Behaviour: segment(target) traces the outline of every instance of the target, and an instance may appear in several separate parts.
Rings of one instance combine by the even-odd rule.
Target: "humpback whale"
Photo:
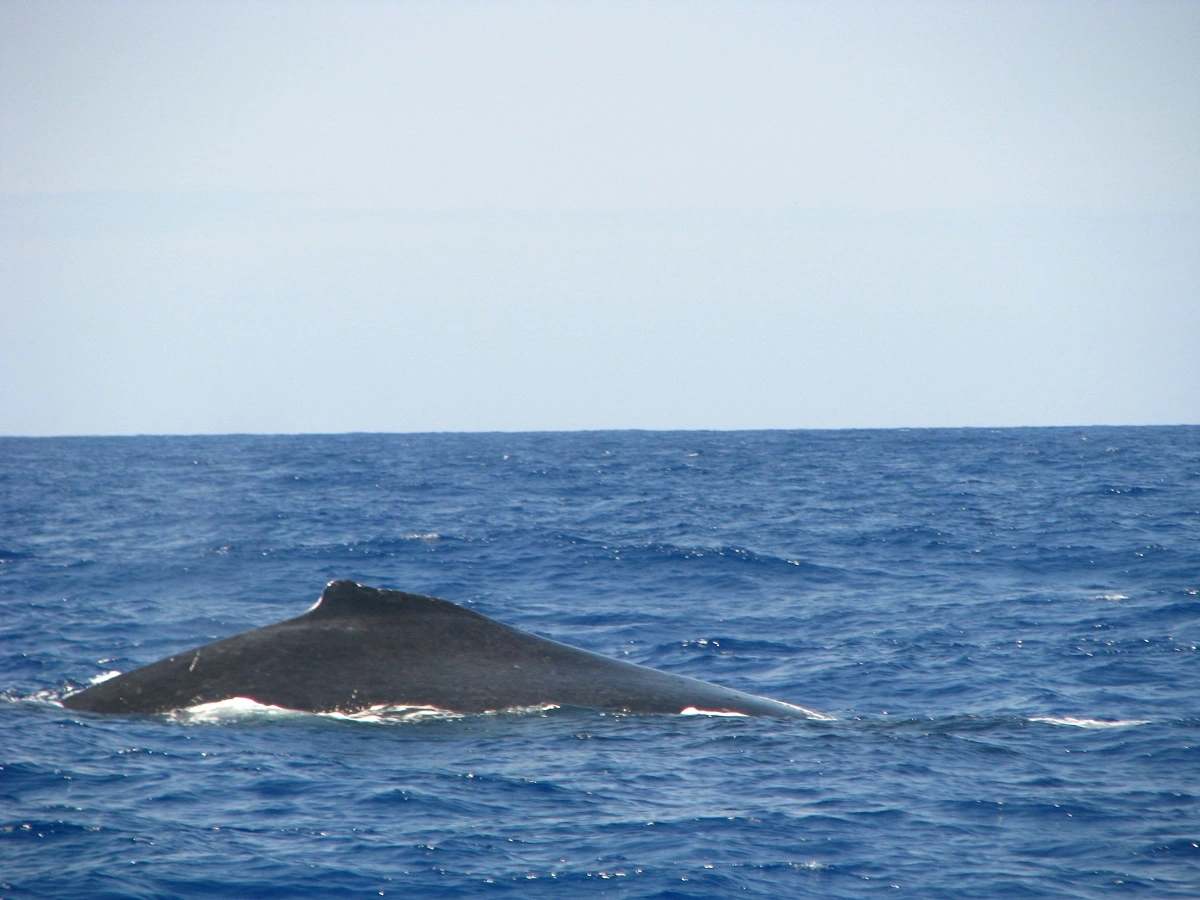
[[[634,713],[703,713],[814,718],[827,717],[801,707],[607,657],[519,630],[443,599],[338,580],[329,583],[317,603],[303,615],[188,650],[66,696],[62,702],[68,709],[98,713],[155,714],[233,698],[247,698],[262,704],[303,711],[352,713],[379,707],[425,707],[465,714],[534,707],[580,707]]]

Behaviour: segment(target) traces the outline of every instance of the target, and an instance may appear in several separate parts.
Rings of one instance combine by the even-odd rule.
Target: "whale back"
[[[316,604],[303,615],[179,653],[68,696],[63,702],[69,709],[105,713],[159,713],[237,697],[291,709],[350,713],[377,706],[421,706],[468,714],[529,707],[572,706],[641,713],[679,713],[688,709],[751,715],[812,716],[808,710],[690,678],[610,658],[525,632],[443,599],[336,580],[327,586]]]

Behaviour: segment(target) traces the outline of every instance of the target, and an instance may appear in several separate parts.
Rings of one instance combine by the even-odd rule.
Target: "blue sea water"
[[[0,439],[0,898],[498,896],[727,897],[1200,897],[1200,426],[974,430],[674,432]],[[95,678],[303,612],[335,577],[446,597],[515,626],[592,650],[819,709],[836,721],[622,715],[575,709],[384,723],[261,712],[114,718],[66,711],[56,699]]]

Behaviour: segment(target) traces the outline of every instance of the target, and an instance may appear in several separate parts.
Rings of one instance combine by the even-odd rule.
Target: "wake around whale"
[[[815,718],[827,717],[801,707],[607,657],[524,632],[445,600],[340,580],[329,583],[316,605],[299,617],[249,631],[175,655],[66,696],[62,702],[68,709],[99,713],[154,714],[242,697],[265,705],[303,711],[353,713],[379,708],[426,708],[466,714],[529,708],[580,707],[631,713],[698,713]]]

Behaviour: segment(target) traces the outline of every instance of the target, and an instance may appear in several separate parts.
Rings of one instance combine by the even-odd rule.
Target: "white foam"
[[[79,688],[73,688],[65,692],[60,689],[49,689],[36,692],[27,699],[47,701],[61,704],[65,698],[80,692]],[[88,679],[88,685],[92,686],[102,683],[123,674],[115,669],[95,675]],[[100,660],[105,663],[110,660]]]
[[[48,688],[39,690],[27,695],[22,695],[7,691],[0,694],[1,699],[19,702],[30,701],[61,706],[64,697],[77,692],[73,691],[64,694],[60,688]]]
[[[750,713],[735,713],[727,709],[701,709],[697,707],[687,707],[679,710],[679,715],[719,715],[729,719],[750,719]],[[810,719],[826,722],[834,722],[839,720],[835,716],[817,712],[813,709],[806,709],[795,704],[782,701],[776,701],[783,707],[796,710],[797,713],[802,713]]]
[[[403,705],[379,704],[353,712],[309,712],[260,703],[249,698],[236,697],[198,705],[168,714],[172,720],[187,724],[213,724],[259,718],[268,719],[315,716],[346,721],[366,722],[380,724],[393,724],[432,720],[452,720],[466,718],[468,714],[426,705]],[[550,710],[557,709],[558,705],[548,704],[531,707],[518,707],[489,711],[482,715],[527,714],[542,714]]]
[[[837,717],[832,715],[822,713],[803,707],[792,704],[785,703],[783,704],[799,711],[808,717],[815,720],[822,721],[837,721]],[[776,701],[781,703],[784,701]]]
[[[687,716],[698,716],[696,715],[723,717],[749,717],[749,714],[733,711],[703,710],[692,705],[681,710],[679,714]],[[836,721],[836,717],[824,714],[799,706],[781,701],[775,701],[780,705],[796,711],[811,719],[822,721]]]
[[[1063,717],[1033,717],[1029,721],[1047,724],[1092,729],[1098,729],[1128,727],[1149,724],[1149,720],[1102,720],[1078,717],[1065,716]]]
[[[703,710],[693,706],[685,708],[680,711],[680,715],[689,716],[696,716],[701,715],[719,717],[749,717],[745,713],[730,711],[723,711]]]
[[[336,712],[320,713],[326,717],[350,721],[385,723],[408,722],[433,719],[454,719],[463,718],[464,714],[432,706],[422,705],[399,705],[377,704],[362,710],[348,713]]]
[[[378,704],[353,712],[310,712],[261,703],[248,697],[233,697],[172,711],[166,715],[170,720],[185,724],[217,724],[258,719],[277,719],[316,716],[347,721],[392,724],[434,720],[455,720],[477,715],[491,716],[506,715],[542,715],[561,708],[557,703],[489,710],[478,714],[464,713],[428,705],[406,705]],[[751,717],[746,713],[724,710],[708,710],[690,706],[680,710],[680,715],[740,718]],[[783,702],[781,704],[816,720],[836,721],[835,717]],[[47,690],[41,693],[51,701],[61,703],[59,692]],[[120,672],[110,672],[95,677],[91,683],[98,683],[116,676]],[[1065,720],[1033,719],[1061,724],[1077,724],[1086,720]],[[1097,727],[1115,723],[1100,723]]]
[[[225,722],[259,718],[284,718],[308,715],[308,713],[260,703],[252,699],[243,697],[236,697],[202,704],[171,712],[168,718],[187,724],[217,724]]]
[[[396,723],[429,720],[450,720],[466,718],[476,714],[463,713],[427,705],[400,705],[378,704],[352,713],[333,712],[317,714],[337,719],[378,723]],[[522,715],[541,714],[559,708],[555,703],[524,707],[512,707],[488,711],[478,714],[487,716],[504,715]]]

